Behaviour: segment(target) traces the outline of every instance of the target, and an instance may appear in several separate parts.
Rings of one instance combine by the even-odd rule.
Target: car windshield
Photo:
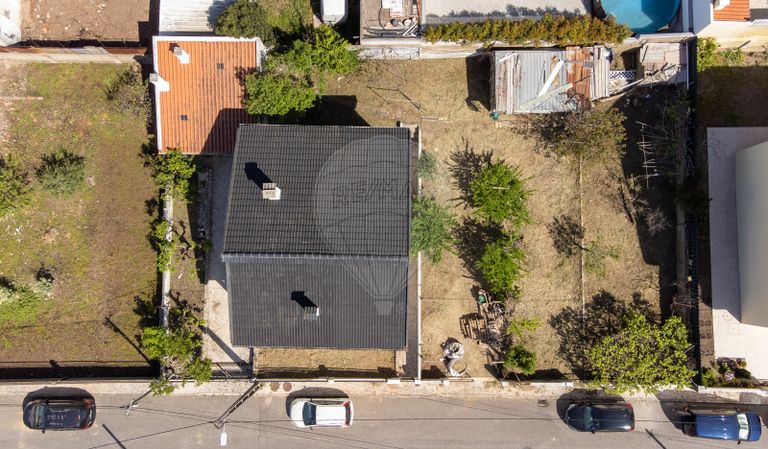
[[[302,416],[304,424],[308,426],[316,424],[316,406],[309,402],[305,402],[302,412]]]

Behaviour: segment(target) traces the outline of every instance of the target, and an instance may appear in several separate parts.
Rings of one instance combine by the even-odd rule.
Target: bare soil
[[[395,351],[371,350],[290,349],[262,349],[257,350],[255,364],[255,372],[258,377],[271,377],[290,376],[291,378],[304,377],[354,377],[387,378],[395,375]]]
[[[84,40],[121,40],[136,42],[149,36],[149,0],[22,0],[22,40],[52,40],[61,41]]]
[[[436,156],[440,163],[439,176],[424,182],[424,193],[451,207],[459,219],[467,213],[449,171],[451,153],[468,148],[476,152],[492,151],[494,156],[520,168],[532,193],[529,203],[533,223],[525,229],[523,238],[527,257],[527,274],[522,282],[523,298],[514,305],[513,317],[536,318],[540,323],[538,329],[521,343],[537,353],[538,376],[567,375],[575,370],[569,352],[568,333],[590,325],[582,320],[581,275],[578,259],[565,259],[556,252],[546,226],[561,213],[578,217],[579,197],[577,171],[570,163],[547,157],[538,141],[525,138],[529,118],[510,116],[495,122],[488,115],[488,64],[476,60],[366,61],[359,73],[331,81],[319,111],[309,116],[320,123],[393,126],[400,122],[421,125],[424,150]],[[634,294],[640,294],[657,313],[660,305],[658,257],[649,257],[647,247],[654,245],[639,230],[640,225],[629,221],[620,204],[615,201],[615,189],[603,167],[586,167],[583,180],[584,220],[587,241],[600,237],[605,244],[615,247],[619,255],[617,260],[607,260],[605,278],[587,273],[584,297],[588,306],[593,295],[608,291],[618,305],[629,304]],[[456,367],[471,376],[487,376],[494,374],[488,349],[462,334],[461,317],[478,312],[472,289],[476,284],[460,257],[447,253],[437,266],[425,263],[423,274],[422,335],[424,376],[443,376],[445,371],[441,346],[450,337],[465,343],[465,357]],[[668,235],[657,242],[674,255]],[[637,168],[633,158],[623,170],[629,173]],[[563,319],[558,324],[552,320],[556,315]]]

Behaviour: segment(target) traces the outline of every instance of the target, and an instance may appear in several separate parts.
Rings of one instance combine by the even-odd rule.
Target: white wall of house
[[[765,51],[764,45],[768,45],[768,26],[755,26],[753,22],[715,21],[712,0],[689,0],[683,2],[683,24],[685,28],[689,28],[699,37],[715,37],[719,45],[724,48],[742,47],[742,51]],[[690,14],[685,13],[690,9]]]
[[[0,0],[0,46],[8,46],[21,41],[21,0]]]

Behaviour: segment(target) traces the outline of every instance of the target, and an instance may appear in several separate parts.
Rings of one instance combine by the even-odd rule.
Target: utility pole
[[[258,390],[261,386],[261,382],[254,382],[248,389],[225,410],[217,419],[213,421],[213,425],[218,429],[222,429],[225,423],[226,418],[230,415]]]

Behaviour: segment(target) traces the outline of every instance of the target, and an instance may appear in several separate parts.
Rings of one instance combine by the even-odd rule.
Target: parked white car
[[[353,420],[353,406],[351,401],[346,398],[319,398],[315,399],[307,398],[297,398],[291,402],[290,411],[290,418],[293,424],[300,428],[309,427],[347,427],[351,425]]]

